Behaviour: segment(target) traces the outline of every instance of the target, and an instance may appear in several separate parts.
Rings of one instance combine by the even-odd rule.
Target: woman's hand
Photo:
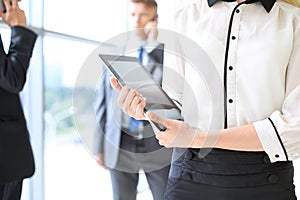
[[[119,83],[117,79],[115,77],[111,77],[110,80],[111,85],[115,90],[119,92],[118,100],[117,101],[119,107],[126,113],[130,116],[135,118],[136,119],[141,120],[145,120],[144,111],[144,109],[146,105],[146,100],[136,91],[127,86],[122,87]]]
[[[199,141],[201,134],[199,131],[192,128],[186,123],[178,120],[173,120],[165,118],[162,117],[151,112],[147,112],[147,115],[150,120],[159,124],[163,125],[166,129],[167,130],[156,133],[156,137],[159,141],[160,145],[162,145],[166,147],[184,147],[182,148],[189,147],[198,147]]]
[[[9,0],[3,0],[3,2],[6,8],[6,12],[0,11],[0,15],[3,21],[9,25],[10,27],[17,26],[21,26],[26,27],[26,19],[25,12],[21,9],[19,8],[18,1],[20,0],[12,0],[10,4]]]

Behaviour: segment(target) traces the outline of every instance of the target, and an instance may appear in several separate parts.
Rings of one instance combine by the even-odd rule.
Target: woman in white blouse
[[[173,69],[188,81],[194,94],[186,90],[186,81],[179,82],[172,76],[164,75],[164,82],[175,84],[169,86],[176,94],[182,104],[184,122],[175,120],[167,119],[152,113],[147,113],[150,119],[165,126],[167,130],[157,133],[157,138],[161,144],[167,147],[174,147],[174,158],[170,172],[168,188],[164,197],[169,200],[195,199],[214,200],[224,199],[229,200],[291,200],[296,199],[293,181],[293,167],[292,160],[300,158],[300,9],[281,0],[237,0],[198,0],[179,9],[175,16],[176,31],[189,37],[198,43],[209,56],[220,74],[224,85],[224,98],[218,100],[224,102],[224,114],[223,129],[218,132],[218,137],[210,132],[210,121],[213,116],[212,109],[201,108],[201,105],[209,105],[209,98],[202,80],[193,78],[193,71],[187,65],[178,63]],[[137,92],[127,87],[120,88],[116,79],[112,77],[111,82],[113,87],[120,91],[119,104],[125,112],[138,119],[145,119],[143,112],[146,102]],[[188,102],[192,95],[199,96],[196,110],[194,104]],[[217,138],[214,143],[205,143],[210,138]],[[203,156],[201,150],[208,153]]]

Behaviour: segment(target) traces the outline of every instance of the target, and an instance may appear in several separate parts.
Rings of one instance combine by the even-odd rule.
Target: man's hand
[[[144,31],[145,29],[145,35],[146,33],[148,43],[151,44],[153,42],[157,41],[158,34],[157,25],[157,20],[153,21],[151,21],[147,23],[147,26],[146,24]]]
[[[97,163],[101,168],[106,169],[107,169],[107,168],[104,163],[104,154],[102,153],[98,153],[100,154],[95,155],[95,158]]]
[[[12,0],[10,5],[10,3],[9,0],[3,0],[4,4],[6,8],[6,12],[0,11],[0,16],[4,22],[8,24],[10,27],[17,26],[21,26],[26,27],[26,19],[25,12],[21,9],[19,8],[18,1],[20,0]]]
[[[110,80],[111,86],[118,92],[119,92],[118,100],[118,105],[125,113],[134,118],[140,120],[145,120],[144,111],[144,109],[146,105],[146,100],[136,91],[127,86],[121,87],[121,86],[118,81],[115,77],[111,77]]]

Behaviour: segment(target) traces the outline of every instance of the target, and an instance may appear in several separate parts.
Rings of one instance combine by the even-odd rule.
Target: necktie
[[[140,46],[137,51],[138,51],[138,59],[142,64],[143,60],[143,50],[144,52],[143,46]]]
[[[135,133],[138,131],[139,124],[142,122],[139,120],[134,119],[136,118],[131,117],[130,120],[129,128],[130,132]],[[138,49],[138,59],[142,64],[143,60],[143,50],[144,50],[142,46],[141,45]]]

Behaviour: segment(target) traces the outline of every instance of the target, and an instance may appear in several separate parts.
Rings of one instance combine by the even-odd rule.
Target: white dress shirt
[[[293,160],[300,157],[300,9],[293,6],[281,0],[277,0],[272,9],[268,12],[261,2],[240,5],[233,15],[231,30],[229,41],[228,51],[226,54],[226,47],[230,18],[234,9],[237,5],[237,1],[231,2],[217,1],[210,7],[207,0],[198,0],[178,9],[175,16],[175,30],[187,36],[196,42],[206,52],[216,68],[222,82],[226,76],[224,98],[219,100],[224,103],[225,115],[223,124],[225,128],[239,126],[253,123],[263,147],[272,162],[280,161]],[[209,130],[211,121],[213,116],[212,109],[211,95],[203,78],[199,76],[195,68],[184,62],[178,62],[170,67],[186,80],[180,82],[172,75],[164,74],[164,86],[175,94],[183,105],[182,110],[184,120],[193,127],[202,130]],[[191,99],[197,99],[194,104]]]

